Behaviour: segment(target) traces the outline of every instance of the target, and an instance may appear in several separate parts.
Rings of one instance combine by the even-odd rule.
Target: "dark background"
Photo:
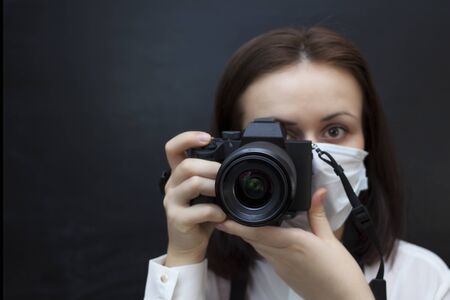
[[[406,239],[436,252],[449,264],[450,260],[449,138],[450,50],[450,8],[446,1],[407,1],[401,2],[361,1],[186,1],[4,1],[3,107],[4,111],[3,228],[3,295],[5,299],[142,299],[144,292],[148,259],[164,253],[166,244],[165,218],[156,182],[165,165],[164,142],[182,130],[208,130],[215,87],[228,58],[243,42],[256,35],[280,26],[325,25],[340,32],[354,41],[368,60],[389,120],[408,196],[408,228]]]

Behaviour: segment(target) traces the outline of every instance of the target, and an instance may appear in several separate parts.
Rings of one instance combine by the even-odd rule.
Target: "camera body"
[[[303,141],[287,140],[285,130],[281,123],[272,118],[261,118],[253,121],[242,131],[222,131],[222,138],[213,138],[210,144],[203,147],[190,149],[187,153],[188,157],[204,159],[222,163],[216,177],[215,186],[216,198],[201,196],[192,200],[190,204],[207,203],[214,203],[220,206],[229,217],[239,223],[249,226],[279,225],[283,219],[294,217],[299,211],[307,211],[310,207],[311,196],[312,152],[311,141]]]

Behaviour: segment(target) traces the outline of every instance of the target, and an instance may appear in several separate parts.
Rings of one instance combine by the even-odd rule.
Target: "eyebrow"
[[[331,120],[339,116],[344,115],[349,116],[356,119],[358,118],[354,115],[350,113],[346,112],[337,112],[332,114],[331,114],[321,119],[320,122],[323,122]],[[297,125],[296,122],[291,121],[287,120],[284,120],[280,118],[275,118],[275,120],[280,122],[281,123],[285,126],[295,126]]]
[[[350,113],[346,112],[337,112],[332,114],[331,114],[321,119],[321,122],[328,121],[336,117],[343,115],[349,116],[356,119],[358,118],[354,115]]]

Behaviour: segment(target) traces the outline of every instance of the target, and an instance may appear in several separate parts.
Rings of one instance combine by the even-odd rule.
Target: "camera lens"
[[[262,172],[258,170],[246,170],[239,175],[235,184],[235,193],[239,201],[246,206],[251,207],[258,207],[262,206],[266,204],[272,194],[272,187],[267,175]]]
[[[267,225],[279,219],[288,208],[292,201],[295,191],[296,173],[295,166],[285,150],[272,143],[261,141],[256,141],[242,146],[228,156],[222,164],[216,177],[216,194],[220,205],[230,218],[242,224],[253,226]]]

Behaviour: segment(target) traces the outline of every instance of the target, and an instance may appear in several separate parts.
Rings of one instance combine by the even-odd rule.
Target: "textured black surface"
[[[446,1],[406,1],[402,2],[357,1],[44,1],[4,1],[4,81],[3,228],[4,299],[139,299],[143,297],[148,259],[164,253],[166,244],[165,219],[157,184],[161,171],[165,167],[163,147],[166,140],[181,131],[208,128],[215,87],[227,59],[238,46],[255,35],[279,26],[323,24],[336,29],[354,41],[368,59],[391,126],[409,197],[407,239],[433,250],[450,263],[450,224],[449,144],[450,8]]]

